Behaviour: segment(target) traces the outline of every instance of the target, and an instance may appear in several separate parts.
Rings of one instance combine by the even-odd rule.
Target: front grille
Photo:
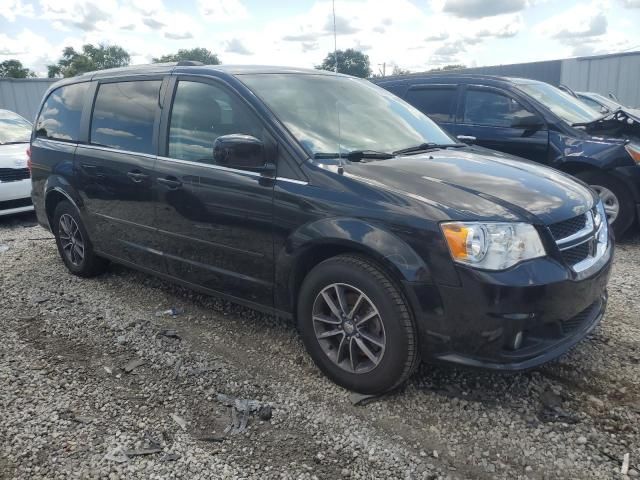
[[[25,198],[17,199],[5,201],[0,201],[0,211],[5,210],[30,206],[32,205],[32,201],[30,197]]]
[[[568,249],[561,252],[563,259],[570,265],[574,265],[584,260],[589,257],[590,253],[590,247],[591,241],[589,241]]]
[[[4,168],[0,168],[0,182],[9,182],[22,180],[30,178],[29,168],[14,169]]]
[[[582,214],[582,215],[563,221],[550,225],[549,224],[549,228],[553,236],[556,241],[570,236],[578,232],[586,226],[587,219],[586,214]]]
[[[584,310],[573,317],[565,321],[561,322],[562,328],[564,334],[570,334],[576,331],[587,321],[592,317],[594,310],[600,306],[600,299],[592,304]]]

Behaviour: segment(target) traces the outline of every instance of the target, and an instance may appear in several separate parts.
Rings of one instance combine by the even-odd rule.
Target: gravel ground
[[[610,287],[610,304],[604,324],[568,355],[531,373],[504,375],[439,366],[423,366],[403,390],[363,405],[352,405],[350,393],[332,384],[315,369],[290,323],[178,287],[116,265],[97,279],[80,279],[68,274],[58,257],[52,237],[30,215],[0,220],[0,332],[0,478],[157,478],[444,478],[448,479],[537,478],[605,479],[639,477],[640,461],[640,235],[620,243]],[[273,416],[251,414],[246,431],[224,433],[232,421],[231,408],[217,400],[218,393],[256,400],[272,407]],[[174,306],[185,310],[176,317],[155,315]],[[144,362],[127,374],[122,368],[136,358]],[[628,476],[620,473],[625,453],[630,456]]]

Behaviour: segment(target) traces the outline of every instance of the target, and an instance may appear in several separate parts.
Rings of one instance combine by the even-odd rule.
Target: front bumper
[[[423,357],[437,361],[504,371],[518,371],[532,368],[547,362],[563,354],[591,332],[604,316],[607,300],[606,286],[609,278],[614,246],[610,243],[605,254],[605,258],[596,271],[585,275],[578,275],[551,258],[543,258],[524,263],[504,272],[483,272],[456,266],[461,282],[460,286],[429,286],[407,285],[408,295],[413,304],[421,339]]]
[[[7,182],[0,182],[0,216],[8,215],[33,210],[34,208],[31,199],[31,179],[29,179]]]

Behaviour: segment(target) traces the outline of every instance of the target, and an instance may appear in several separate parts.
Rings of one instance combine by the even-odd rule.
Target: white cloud
[[[201,15],[205,17],[205,19],[211,22],[228,22],[242,20],[248,17],[248,12],[243,3],[239,0],[198,0],[198,8]]]
[[[494,16],[503,14],[519,12],[527,7],[529,2],[526,0],[433,0],[432,3],[433,10],[439,11],[463,18],[481,18]]]
[[[17,17],[22,16],[34,16],[34,10],[32,4],[24,4],[22,0],[0,0],[0,17],[4,17],[7,21],[11,22],[15,21]]]

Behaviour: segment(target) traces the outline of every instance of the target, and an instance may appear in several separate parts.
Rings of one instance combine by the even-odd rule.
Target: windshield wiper
[[[395,151],[392,153],[395,155],[399,155],[437,149],[454,148],[458,148],[467,147],[468,145],[464,143],[438,144],[439,143],[428,142]]]
[[[381,160],[393,158],[395,155],[390,153],[371,150],[354,150],[349,152],[338,154],[340,153],[329,153],[319,152],[314,154],[313,158],[316,159],[343,158],[352,161],[358,162],[364,159],[376,159]]]
[[[11,145],[18,144],[29,143],[29,140],[24,140],[26,141],[16,141],[0,142],[0,145]]]

